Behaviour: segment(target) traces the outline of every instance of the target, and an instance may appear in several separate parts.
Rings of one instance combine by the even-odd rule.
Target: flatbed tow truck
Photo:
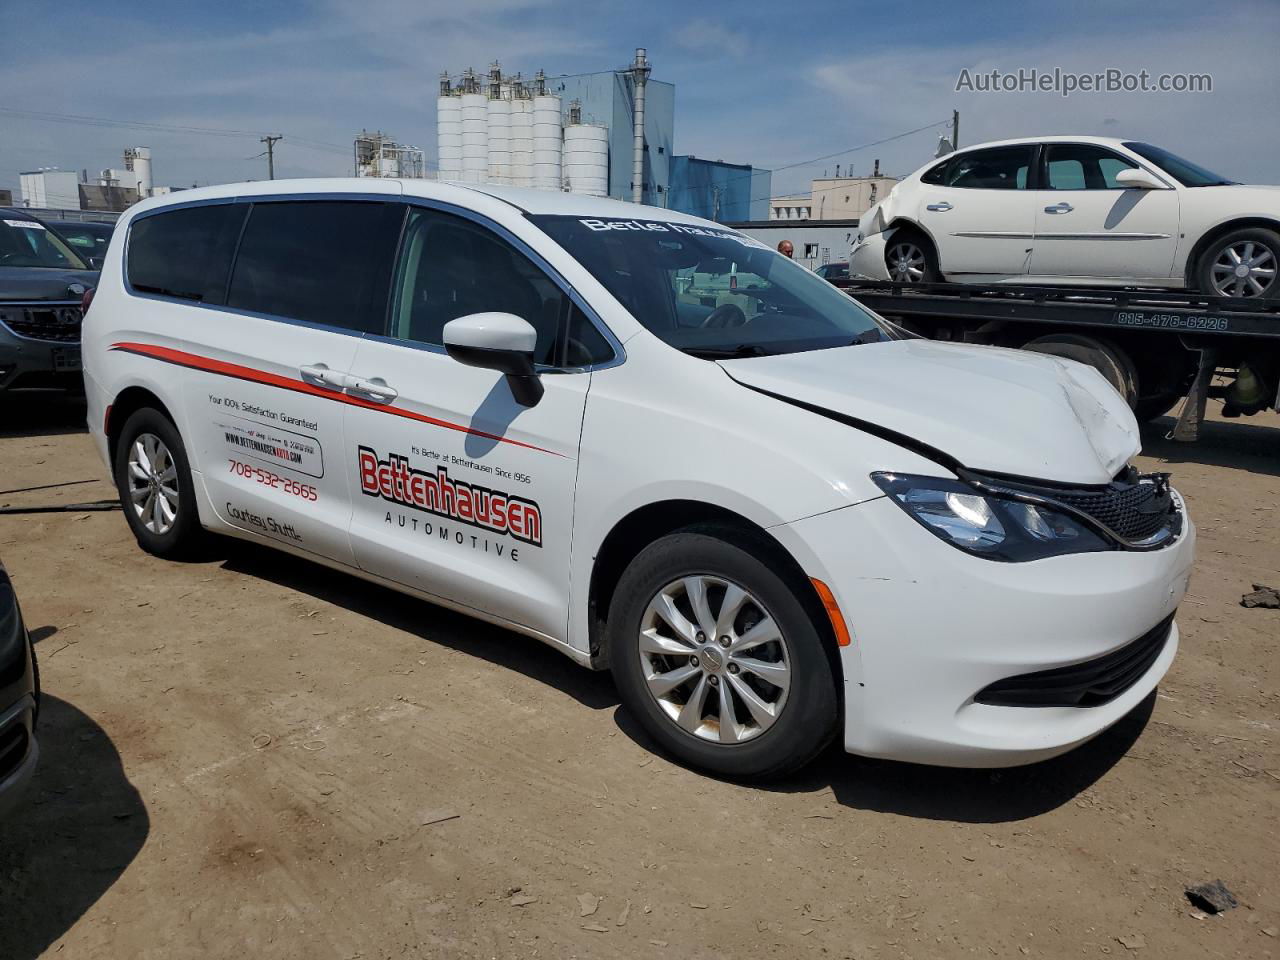
[[[1151,420],[1166,414],[1185,399],[1170,437],[1183,441],[1196,441],[1209,396],[1223,399],[1225,416],[1251,415],[1266,410],[1280,410],[1280,300],[1209,297],[1192,292],[1154,289],[876,281],[853,277],[839,286],[867,307],[911,331],[931,339],[1014,347],[1075,359],[1097,368],[1131,403],[1139,420]]]

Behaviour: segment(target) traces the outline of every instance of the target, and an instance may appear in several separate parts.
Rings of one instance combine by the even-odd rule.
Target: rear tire
[[[1233,231],[1217,239],[1206,249],[1197,262],[1195,278],[1198,291],[1209,295],[1261,299],[1274,299],[1280,296],[1280,278],[1277,273],[1280,262],[1280,234],[1269,229],[1252,227]],[[1242,267],[1246,268],[1245,276],[1240,276],[1236,270]]]
[[[1119,347],[1107,340],[1074,334],[1056,334],[1036,338],[1023,345],[1023,349],[1078,361],[1093,367],[1117,390],[1131,408],[1135,407],[1139,393],[1137,370],[1129,356]]]
[[[1186,393],[1180,391],[1176,393],[1168,393],[1139,398],[1134,405],[1134,413],[1137,420],[1141,423],[1149,422],[1165,415],[1175,408]]]
[[[126,521],[142,549],[157,556],[172,559],[193,556],[204,543],[205,534],[199,520],[194,487],[185,448],[177,429],[164,414],[153,408],[142,408],[132,414],[122,428],[115,455],[114,469],[117,488]]]
[[[778,777],[806,764],[832,739],[837,730],[838,699],[831,655],[799,590],[812,588],[800,579],[781,576],[766,547],[725,528],[694,527],[665,536],[644,549],[624,571],[611,603],[607,627],[611,668],[624,706],[653,739],[680,762],[738,780]]]

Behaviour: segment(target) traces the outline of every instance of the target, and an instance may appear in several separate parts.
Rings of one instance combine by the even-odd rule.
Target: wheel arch
[[[823,640],[837,683],[837,696],[842,703],[843,673],[837,640],[829,618],[811,579],[791,553],[765,528],[739,513],[709,502],[683,499],[672,499],[653,502],[637,508],[616,522],[602,542],[593,561],[588,598],[592,665],[602,670],[608,666],[607,631],[605,626],[616,587],[627,566],[646,547],[669,534],[693,527],[709,528],[735,544],[763,550],[775,562],[774,570],[790,583]]]
[[[939,274],[945,275],[941,262],[940,247],[932,233],[927,227],[918,221],[902,215],[898,215],[883,232],[886,236],[886,251],[889,241],[893,238],[888,236],[890,233],[909,232],[919,237],[931,247],[935,264]]]
[[[1217,224],[1204,232],[1190,250],[1184,264],[1184,283],[1188,289],[1196,289],[1199,261],[1210,246],[1220,238],[1238,229],[1259,228],[1280,232],[1280,218],[1255,215],[1234,217]]]
[[[124,425],[132,414],[138,410],[149,407],[155,409],[176,425],[177,421],[170,410],[156,394],[146,387],[134,385],[120,391],[108,408],[104,428],[107,440],[108,455],[112,464],[114,464],[120,436]]]

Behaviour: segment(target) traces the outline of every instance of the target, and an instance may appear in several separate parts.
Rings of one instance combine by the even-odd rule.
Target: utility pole
[[[266,145],[266,151],[268,162],[268,170],[269,180],[274,180],[274,158],[273,154],[274,144],[283,139],[283,135],[267,135],[259,140]]]
[[[953,150],[958,150],[959,146],[959,110],[953,109],[952,130],[952,146]]]

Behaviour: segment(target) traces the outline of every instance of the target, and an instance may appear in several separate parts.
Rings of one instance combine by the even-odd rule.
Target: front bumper
[[[78,392],[83,389],[81,369],[81,348],[77,333],[76,338],[67,340],[50,340],[21,336],[13,331],[0,320],[0,392],[24,390],[59,390]]]
[[[845,747],[851,753],[948,766],[996,767],[1029,763],[1066,752],[1120,720],[1152,691],[1172,663],[1179,641],[1176,623],[1151,665],[1122,693],[1100,706],[995,706],[974,701],[981,690],[1002,679],[1085,663],[1122,649],[1172,615],[1186,590],[1193,559],[1195,533],[1189,517],[1177,542],[1159,551],[1092,553],[1021,563],[1000,563],[973,557],[935,538],[885,497],[774,529],[806,570],[831,586],[854,641],[841,651],[845,688]]]
[[[20,800],[33,777],[38,761],[39,751],[34,732],[35,705],[33,697],[28,695],[0,715],[0,820],[4,819]]]
[[[887,239],[885,233],[878,233],[859,241],[851,250],[849,264],[850,276],[866,279],[886,281],[892,279],[886,265],[885,256]]]

